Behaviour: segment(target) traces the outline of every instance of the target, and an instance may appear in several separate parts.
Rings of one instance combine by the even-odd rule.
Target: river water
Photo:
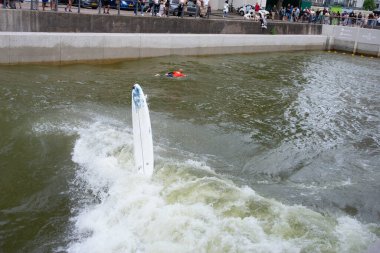
[[[380,237],[380,60],[323,52],[286,53],[200,57],[165,57],[131,61],[113,64],[42,65],[0,66],[0,252],[279,252],[363,252]],[[151,113],[155,158],[155,172],[151,180],[134,172],[131,109],[131,87],[134,82],[139,82],[147,95]],[[161,76],[166,72],[181,67],[188,76],[182,79],[172,79]]]

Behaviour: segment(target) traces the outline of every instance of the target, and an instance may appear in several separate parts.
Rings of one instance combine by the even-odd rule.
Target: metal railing
[[[284,17],[277,19],[279,20],[284,22],[307,23],[321,24],[334,25],[351,26],[355,27],[372,28],[380,28],[380,24],[377,20],[377,18],[372,18],[364,17],[360,18],[356,17],[341,16],[333,15],[319,15],[319,16],[312,14],[306,14],[299,17],[292,17],[288,18],[287,16],[282,16]],[[276,19],[274,16],[273,19]]]
[[[335,25],[350,26],[355,27],[374,28],[376,27],[380,28],[380,23],[377,22],[377,19],[373,18],[373,19],[364,18],[350,17],[344,17],[331,15],[331,16],[312,17],[312,19],[310,22],[316,23],[318,24]]]

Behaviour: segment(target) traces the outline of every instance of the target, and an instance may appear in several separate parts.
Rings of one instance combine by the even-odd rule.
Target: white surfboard
[[[149,111],[145,96],[139,84],[134,84],[132,91],[132,118],[133,128],[134,150],[135,167],[137,168],[138,172],[148,176],[152,176],[154,167],[153,146],[152,135],[150,118]]]

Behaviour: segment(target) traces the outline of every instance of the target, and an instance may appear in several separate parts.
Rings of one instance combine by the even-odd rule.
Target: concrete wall
[[[268,23],[268,29],[261,29],[259,22],[240,20],[219,20],[187,18],[186,19],[170,18],[131,16],[103,15],[91,14],[75,14],[60,12],[41,12],[25,10],[18,10],[0,9],[0,31],[19,32],[59,32],[92,33],[184,33],[217,34],[308,34],[310,35],[321,34],[322,30],[322,25],[306,24],[282,23]]]
[[[68,62],[93,61],[103,61],[162,56],[169,55],[206,55],[221,54],[267,52],[298,50],[321,50],[325,49],[327,37],[322,35],[233,35],[220,34],[218,35],[194,34],[107,34],[103,33],[85,34],[63,33],[24,33],[0,32],[0,64],[30,63],[53,62],[61,63]]]
[[[332,50],[337,50],[350,52],[354,54],[362,54],[371,55],[375,56],[380,57],[380,30],[376,29],[368,29],[356,27],[339,26],[335,26],[323,25],[323,34],[328,36],[327,49]]]

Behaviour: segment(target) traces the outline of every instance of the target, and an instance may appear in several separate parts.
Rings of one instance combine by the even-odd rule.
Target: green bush
[[[369,10],[371,11],[375,9],[376,7],[374,0],[364,0],[363,7],[364,10]]]

